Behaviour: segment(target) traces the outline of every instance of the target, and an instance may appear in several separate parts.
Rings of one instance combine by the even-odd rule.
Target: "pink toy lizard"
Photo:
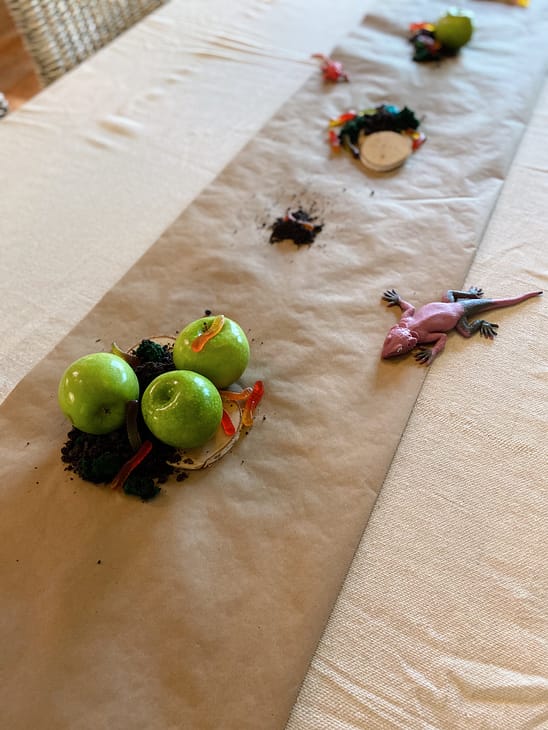
[[[480,319],[469,322],[467,317],[483,311],[514,305],[541,294],[539,290],[512,298],[494,299],[484,299],[482,289],[473,287],[466,291],[449,290],[441,302],[434,302],[424,305],[416,311],[414,306],[402,300],[395,290],[386,290],[382,298],[391,306],[398,305],[402,311],[400,322],[391,328],[384,342],[382,353],[382,358],[389,358],[410,352],[417,344],[421,350],[414,356],[420,362],[428,366],[443,350],[447,340],[447,332],[455,329],[462,335],[467,338],[479,331],[482,336],[492,339],[497,335],[496,329],[498,325]],[[428,343],[434,343],[432,348],[421,347]]]

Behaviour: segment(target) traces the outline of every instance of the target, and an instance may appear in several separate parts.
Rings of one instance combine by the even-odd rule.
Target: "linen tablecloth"
[[[305,85],[66,339],[21,383],[1,409],[5,453],[3,473],[6,571],[6,623],[12,630],[7,653],[10,727],[47,723],[56,727],[283,727],[425,374],[410,363],[378,363],[378,349],[394,315],[378,302],[383,287],[396,286],[421,302],[441,293],[434,287],[460,286],[501,189],[543,76],[545,15],[537,9],[533,29],[523,15],[510,25],[498,5],[477,4],[481,20],[475,41],[457,61],[432,70],[413,66],[400,24],[405,5],[396,3],[372,15],[337,49],[355,82],[327,90],[316,76]],[[147,505],[70,481],[57,460],[65,424],[53,410],[56,379],[68,360],[117,338],[132,344],[141,334],[177,328],[207,308],[223,309],[247,327],[253,348],[249,378],[263,377],[268,386],[260,421],[232,455],[183,487],[171,485],[157,502]],[[474,676],[490,676],[495,700],[506,675],[485,673],[486,656],[472,650],[465,661],[439,661],[449,702],[435,715],[439,694],[417,696],[412,682],[390,693],[392,716],[375,698],[375,684],[354,693],[355,715],[339,701],[349,686],[315,687],[324,646],[345,646],[327,657],[360,681],[355,647],[336,638],[339,629],[346,641],[360,631],[372,636],[362,608],[350,630],[345,612],[354,595],[366,603],[397,595],[400,581],[408,576],[395,533],[404,512],[383,512],[379,502],[381,545],[374,554],[397,567],[388,586],[379,574],[378,593],[352,571],[291,722],[304,727],[344,727],[367,720],[383,727],[451,726],[462,710],[479,727],[497,717],[472,699],[464,709],[447,679],[464,673],[474,696]],[[453,404],[462,399],[462,364],[471,357],[464,417],[454,405],[450,415],[470,439],[478,437],[468,418],[472,374],[488,375],[483,360],[497,350],[451,338],[449,351],[430,374],[386,482],[399,505],[403,490],[413,508],[419,480],[426,502],[437,492],[424,481],[423,465],[439,469],[448,369],[457,368],[451,377]],[[324,140],[326,118],[355,103],[389,101],[402,104],[408,101],[423,117],[429,141],[397,174],[370,177],[343,155],[331,159]],[[268,243],[268,227],[279,213],[296,204],[312,208],[325,227],[309,250]],[[503,294],[503,285],[538,288],[539,268],[528,255],[521,277],[482,277],[483,288]],[[542,316],[538,301],[504,316],[519,343],[527,316]],[[525,470],[536,465],[534,431],[514,446]],[[435,546],[422,575],[445,587],[451,580],[439,566]],[[410,530],[437,517],[427,509],[413,511]],[[446,484],[460,486],[459,469],[444,459]],[[105,148],[127,126],[127,121],[106,126]],[[512,73],[526,52],[529,72],[524,79]],[[461,604],[451,595],[458,626],[470,603]],[[441,10],[441,5],[425,3],[412,9],[417,15]],[[425,428],[436,448],[416,450]],[[521,402],[537,402],[540,391],[518,391]],[[420,410],[437,374],[441,386]],[[491,415],[484,405],[473,414],[485,424]],[[423,656],[414,635],[404,648]],[[500,358],[500,390],[510,374]],[[468,473],[470,446],[458,464]],[[528,704],[539,709],[542,686],[537,691]],[[374,677],[382,688],[393,668]],[[418,571],[419,556],[411,551],[408,564]],[[469,587],[479,573],[464,574]],[[420,612],[402,614],[412,624]],[[492,534],[500,540],[496,516]],[[525,356],[524,368],[538,362]],[[392,627],[402,615],[394,609]]]

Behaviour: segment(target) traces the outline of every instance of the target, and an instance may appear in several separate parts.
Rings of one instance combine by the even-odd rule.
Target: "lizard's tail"
[[[490,310],[512,306],[520,303],[534,297],[541,295],[544,292],[540,291],[533,291],[514,297],[495,299],[468,299],[463,302],[466,315],[472,315],[483,311]]]

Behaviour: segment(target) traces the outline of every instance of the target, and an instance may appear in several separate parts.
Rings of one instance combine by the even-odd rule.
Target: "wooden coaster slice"
[[[360,153],[360,160],[365,167],[378,172],[385,172],[395,169],[403,164],[412,152],[412,141],[409,136],[393,131],[380,131],[362,137],[359,145]]]

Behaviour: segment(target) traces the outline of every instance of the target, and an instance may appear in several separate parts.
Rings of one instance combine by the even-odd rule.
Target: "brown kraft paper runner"
[[[378,355],[386,332],[397,316],[379,302],[382,291],[393,286],[412,301],[424,302],[461,285],[528,117],[543,68],[542,54],[525,38],[543,31],[517,19],[510,43],[499,7],[480,8],[494,35],[482,31],[460,57],[433,69],[413,65],[402,28],[403,4],[395,2],[392,14],[372,15],[338,50],[352,82],[327,88],[316,74],[57,348],[24,379],[0,409],[2,444],[3,665],[4,713],[9,727],[108,728],[279,729],[284,725],[426,373],[415,362],[381,362]],[[128,347],[146,336],[176,331],[208,309],[226,314],[241,323],[251,342],[251,362],[243,381],[264,380],[266,391],[254,428],[220,464],[181,483],[171,482],[151,504],[79,481],[64,470],[58,454],[68,428],[56,404],[56,385],[66,365],[85,353],[109,348],[113,340]],[[361,108],[386,102],[415,109],[429,140],[398,172],[375,176],[343,154],[332,156],[325,142],[326,121],[353,106]],[[314,214],[325,226],[311,247],[268,243],[274,218],[300,206]],[[527,77],[513,71],[528,53]]]

